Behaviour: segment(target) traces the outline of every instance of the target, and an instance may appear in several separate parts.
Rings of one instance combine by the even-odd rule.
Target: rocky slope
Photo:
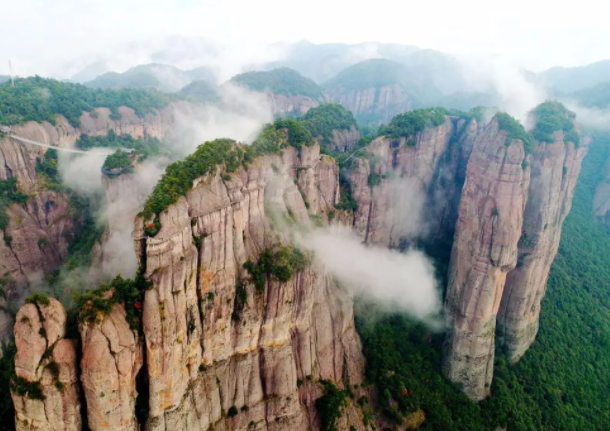
[[[266,250],[288,252],[289,236],[280,228],[291,220],[307,224],[311,215],[325,221],[338,199],[338,170],[333,160],[319,154],[319,146],[298,150],[290,147],[280,155],[263,156],[229,176],[218,170],[197,179],[189,192],[160,214],[161,229],[153,238],[144,234],[145,220],[137,219],[133,236],[138,257],[151,286],[145,292],[142,307],[142,336],[130,328],[124,305],[115,304],[109,314],[97,313],[97,319],[81,321],[82,357],[80,369],[89,427],[93,430],[135,430],[139,421],[134,409],[139,389],[148,407],[147,430],[205,429],[316,429],[320,425],[314,401],[325,393],[317,380],[328,380],[340,386],[361,384],[364,366],[360,342],[355,330],[351,296],[341,289],[316,261],[310,259],[286,280],[267,275],[262,286],[255,283],[253,273],[243,267],[249,261],[257,262]],[[342,431],[353,427],[363,431],[362,413],[350,403],[344,416],[337,424]],[[140,365],[148,383],[145,392],[135,384]],[[29,338],[16,331],[20,359]],[[18,416],[22,422],[35,420],[28,411],[22,411]],[[27,363],[30,368],[38,364],[34,358]],[[70,365],[78,368],[75,356]],[[24,375],[30,382],[35,377]]]
[[[266,95],[272,110],[274,116],[284,117],[288,115],[303,115],[310,109],[318,106],[323,99],[319,100],[303,95],[297,95],[277,94],[269,91]]]

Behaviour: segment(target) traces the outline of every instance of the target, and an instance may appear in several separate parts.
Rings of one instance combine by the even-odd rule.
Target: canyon
[[[448,326],[443,362],[444,373],[475,401],[487,397],[492,377],[496,337],[515,363],[535,339],[548,273],[558,248],[562,224],[569,210],[586,145],[569,141],[561,130],[554,131],[552,143],[534,141],[531,147],[511,134],[497,116],[487,123],[472,115],[447,115],[441,125],[426,126],[404,137],[378,136],[348,166],[338,166],[333,158],[320,154],[319,143],[297,148],[286,144],[281,152],[261,155],[231,171],[219,166],[195,179],[187,192],[152,218],[137,216],[132,234],[139,271],[138,300],[125,300],[120,287],[99,290],[82,311],[78,327],[81,351],[77,353],[63,306],[54,299],[31,301],[20,309],[14,329],[17,348],[16,375],[25,390],[12,391],[17,413],[17,429],[81,429],[84,418],[92,430],[172,429],[318,429],[321,421],[315,402],[325,395],[325,381],[363,396],[371,391],[363,389],[365,362],[354,320],[352,296],[338,284],[319,261],[296,252],[287,226],[338,223],[348,225],[367,244],[402,249],[417,241],[453,237],[445,304]],[[172,122],[159,113],[149,119],[156,126],[113,124],[117,132],[163,137]],[[366,429],[364,408],[348,399],[337,429]],[[99,133],[111,123],[98,117],[81,121],[88,133]],[[271,257],[290,270],[290,276],[278,276],[260,265]],[[346,193],[357,203],[353,209],[343,208],[340,203]],[[106,181],[107,196],[118,191],[121,184]],[[62,418],[44,413],[61,402]],[[65,133],[66,138],[45,141],[68,145],[73,134]],[[44,397],[32,397],[28,388],[39,388]],[[19,149],[7,139],[4,146]],[[335,133],[335,145],[343,145]],[[48,265],[57,266],[61,256]],[[144,404],[145,415],[136,406]]]

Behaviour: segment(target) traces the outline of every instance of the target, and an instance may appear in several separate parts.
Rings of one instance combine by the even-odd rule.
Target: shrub
[[[121,150],[117,150],[116,152],[106,157],[105,161],[102,167],[104,169],[110,170],[115,169],[125,169],[131,167],[132,163],[132,159],[130,157],[129,153],[125,152]]]
[[[343,410],[347,403],[346,401],[347,393],[346,391],[339,390],[331,381],[321,380],[320,383],[323,387],[325,392],[323,396],[317,399],[315,403],[316,408],[320,416],[320,429],[323,431],[335,431],[336,420],[341,417]]]
[[[510,146],[514,140],[522,140],[526,154],[533,153],[534,145],[531,135],[525,131],[524,127],[515,119],[508,114],[499,112],[493,117],[497,121],[499,129],[507,132],[507,136],[505,144],[506,146]]]
[[[46,294],[38,292],[35,292],[27,298],[26,297],[25,303],[28,304],[32,304],[40,306],[46,306],[50,305],[50,300],[48,296]]]
[[[410,137],[415,134],[423,131],[427,127],[437,127],[441,125],[445,122],[447,111],[443,108],[428,108],[411,111],[395,116],[391,121],[389,125],[380,127],[378,132],[380,136],[382,135],[387,136],[392,139],[397,139],[401,137]]]
[[[232,417],[236,416],[238,413],[238,411],[236,407],[234,406],[232,406],[228,409],[227,416],[231,418]]]

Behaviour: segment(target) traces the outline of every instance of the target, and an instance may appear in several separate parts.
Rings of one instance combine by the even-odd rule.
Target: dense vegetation
[[[602,108],[600,109],[607,108],[610,104],[610,82],[604,82],[589,88],[582,89],[572,94],[571,97],[578,101],[581,105],[589,107]]]
[[[427,127],[437,127],[445,122],[447,111],[442,108],[427,108],[403,113],[396,116],[392,119],[389,125],[380,127],[378,133],[389,137],[393,139],[397,139],[401,137],[409,137],[417,133],[422,131]]]
[[[281,282],[286,282],[290,280],[294,274],[301,271],[307,267],[310,262],[308,257],[302,252],[298,248],[286,246],[278,246],[263,251],[259,257],[258,261],[255,263],[250,260],[244,263],[244,267],[251,276],[250,282],[252,282],[258,292],[264,291],[266,281],[272,279]]]
[[[304,77],[294,70],[287,68],[278,68],[270,71],[259,71],[249,72],[237,75],[231,78],[231,82],[249,89],[255,91],[263,92],[270,91],[276,94],[295,95],[301,95],[316,99],[322,97],[322,90],[315,82],[310,79]]]
[[[145,204],[142,216],[147,220],[161,212],[187,193],[192,187],[193,181],[199,177],[213,172],[216,167],[223,165],[226,172],[231,173],[235,171],[242,165],[248,164],[261,154],[278,153],[284,148],[291,146],[299,149],[305,146],[311,146],[316,142],[305,127],[297,121],[284,119],[265,126],[258,138],[250,146],[243,146],[230,139],[219,139],[207,142],[199,146],[195,152],[182,161],[170,164]],[[146,230],[150,235],[154,235],[161,226],[157,223],[155,227],[151,227]]]
[[[535,119],[535,126],[532,132],[532,136],[537,140],[541,142],[551,143],[554,142],[553,133],[560,130],[564,132],[564,141],[571,142],[578,146],[580,142],[579,137],[574,125],[575,114],[568,110],[560,102],[554,102],[548,101],[535,108],[532,112]]]
[[[90,112],[97,107],[108,107],[112,112],[111,119],[121,119],[117,109],[121,106],[126,106],[134,109],[137,115],[143,116],[155,109],[163,108],[177,97],[153,91],[132,89],[114,90],[94,90],[78,84],[66,83],[51,79],[37,77],[15,79],[15,87],[8,83],[0,84],[0,123],[9,125],[32,121],[40,122],[47,121],[55,125],[56,115],[62,115],[75,127],[79,126],[82,112]]]
[[[367,378],[378,385],[385,414],[400,422],[405,415],[421,407],[425,411],[427,420],[421,429],[434,430],[495,430],[498,425],[511,431],[575,431],[607,430],[610,422],[610,400],[607,395],[610,384],[610,271],[610,229],[593,219],[592,201],[596,186],[602,178],[602,167],[609,154],[610,137],[595,135],[576,189],[572,210],[564,225],[560,250],[551,270],[547,294],[542,305],[540,332],[535,343],[517,365],[508,364],[505,357],[498,350],[491,397],[478,404],[472,403],[453,385],[442,376],[440,367],[441,349],[444,334],[436,334],[402,316],[386,316],[376,320],[368,320],[362,306],[358,312],[357,326],[362,336],[367,363]],[[444,252],[444,259],[436,261],[439,267],[446,267],[448,254]]]
[[[526,132],[522,124],[507,113],[499,112],[494,117],[498,124],[499,129],[507,132],[506,146],[510,146],[513,140],[521,140],[524,146],[525,152],[529,154],[529,153],[533,152],[534,146],[532,136]]]
[[[333,137],[332,130],[345,130],[353,127],[357,128],[357,123],[352,113],[339,104],[331,103],[327,103],[311,109],[301,118],[301,122],[314,137],[321,138],[321,143],[326,145],[330,144]]]
[[[118,150],[110,155],[106,157],[102,168],[107,170],[120,169],[126,169],[132,166],[132,160],[130,156],[126,151]]]

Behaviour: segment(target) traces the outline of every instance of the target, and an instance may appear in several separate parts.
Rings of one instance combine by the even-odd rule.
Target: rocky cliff
[[[332,139],[331,144],[328,148],[333,151],[347,152],[352,150],[354,146],[358,143],[361,138],[361,134],[357,129],[353,126],[348,129],[336,129],[332,131]]]
[[[116,303],[109,310],[104,304],[113,294],[110,290],[81,310],[80,336],[82,341],[81,380],[90,429],[135,430],[143,416],[137,416],[138,390],[148,408],[147,430],[266,429],[317,429],[320,423],[314,401],[325,393],[318,380],[328,380],[340,386],[361,384],[365,370],[359,339],[355,331],[351,296],[338,287],[320,264],[290,247],[290,235],[280,228],[295,222],[308,224],[311,216],[324,222],[338,199],[338,170],[333,160],[319,154],[318,145],[297,150],[289,146],[281,155],[266,155],[229,175],[218,169],[197,179],[188,193],[160,214],[161,228],[154,237],[145,235],[145,220],[137,218],[133,236],[143,275],[150,285],[144,292],[143,303]],[[363,430],[362,413],[350,403],[338,428]],[[276,275],[263,263],[270,252],[276,265],[282,262],[294,271],[287,275]],[[141,336],[133,328],[132,311],[142,309]],[[16,330],[20,358],[30,335],[22,338]],[[28,410],[17,414],[22,422],[34,420]],[[137,386],[139,366],[148,384]],[[287,263],[299,255],[299,265]],[[78,369],[75,356],[70,365]],[[30,368],[37,363],[29,359]]]
[[[547,281],[551,265],[557,253],[561,236],[562,224],[570,210],[574,190],[580,171],[581,163],[586,153],[586,146],[577,146],[572,142],[564,142],[563,132],[555,132],[554,143],[539,143],[530,158],[531,173],[528,198],[524,214],[523,230],[519,243],[519,253],[517,267],[508,274],[498,317],[500,339],[508,353],[511,361],[517,362],[536,338],[541,308],[540,303],[545,294]]]
[[[402,241],[436,235],[453,227],[457,216],[455,209],[458,204],[466,166],[477,131],[476,119],[465,119],[454,117],[447,117],[444,123],[437,127],[428,127],[418,133],[397,139],[379,137],[368,146],[366,155],[355,160],[348,174],[351,191],[358,205],[353,217],[353,228],[368,242],[397,247]],[[423,216],[434,212],[435,217]]]
[[[493,372],[494,346],[496,321],[507,273],[517,265],[517,246],[521,233],[529,179],[529,169],[524,168],[525,153],[523,142],[509,138],[506,131],[500,130],[497,121],[493,120],[476,139],[467,170],[465,183],[463,188],[451,258],[446,299],[446,312],[449,331],[446,341],[443,366],[445,374],[452,380],[462,384],[464,392],[477,401],[488,395]]]
[[[462,194],[451,257],[446,300],[446,311],[449,330],[444,349],[443,371],[452,380],[461,384],[465,393],[476,401],[488,396],[492,379],[497,320],[499,340],[512,362],[517,361],[531,345],[537,335],[541,301],[545,292],[549,271],[558,249],[562,224],[570,209],[573,193],[586,147],[565,139],[563,131],[557,131],[544,141],[523,142],[499,127],[497,116],[476,139],[468,165]]]
[[[387,123],[396,115],[413,109],[413,102],[410,96],[404,88],[398,84],[394,84],[380,87],[374,87],[358,90],[347,90],[341,87],[329,89],[327,91],[328,98],[332,101],[342,105],[354,113],[357,118],[378,123]]]
[[[290,95],[278,93],[278,94],[270,92],[267,94],[267,98],[271,107],[274,116],[284,117],[288,115],[297,116],[305,114],[308,110],[317,106],[324,100],[322,99],[318,100],[304,95]]]

